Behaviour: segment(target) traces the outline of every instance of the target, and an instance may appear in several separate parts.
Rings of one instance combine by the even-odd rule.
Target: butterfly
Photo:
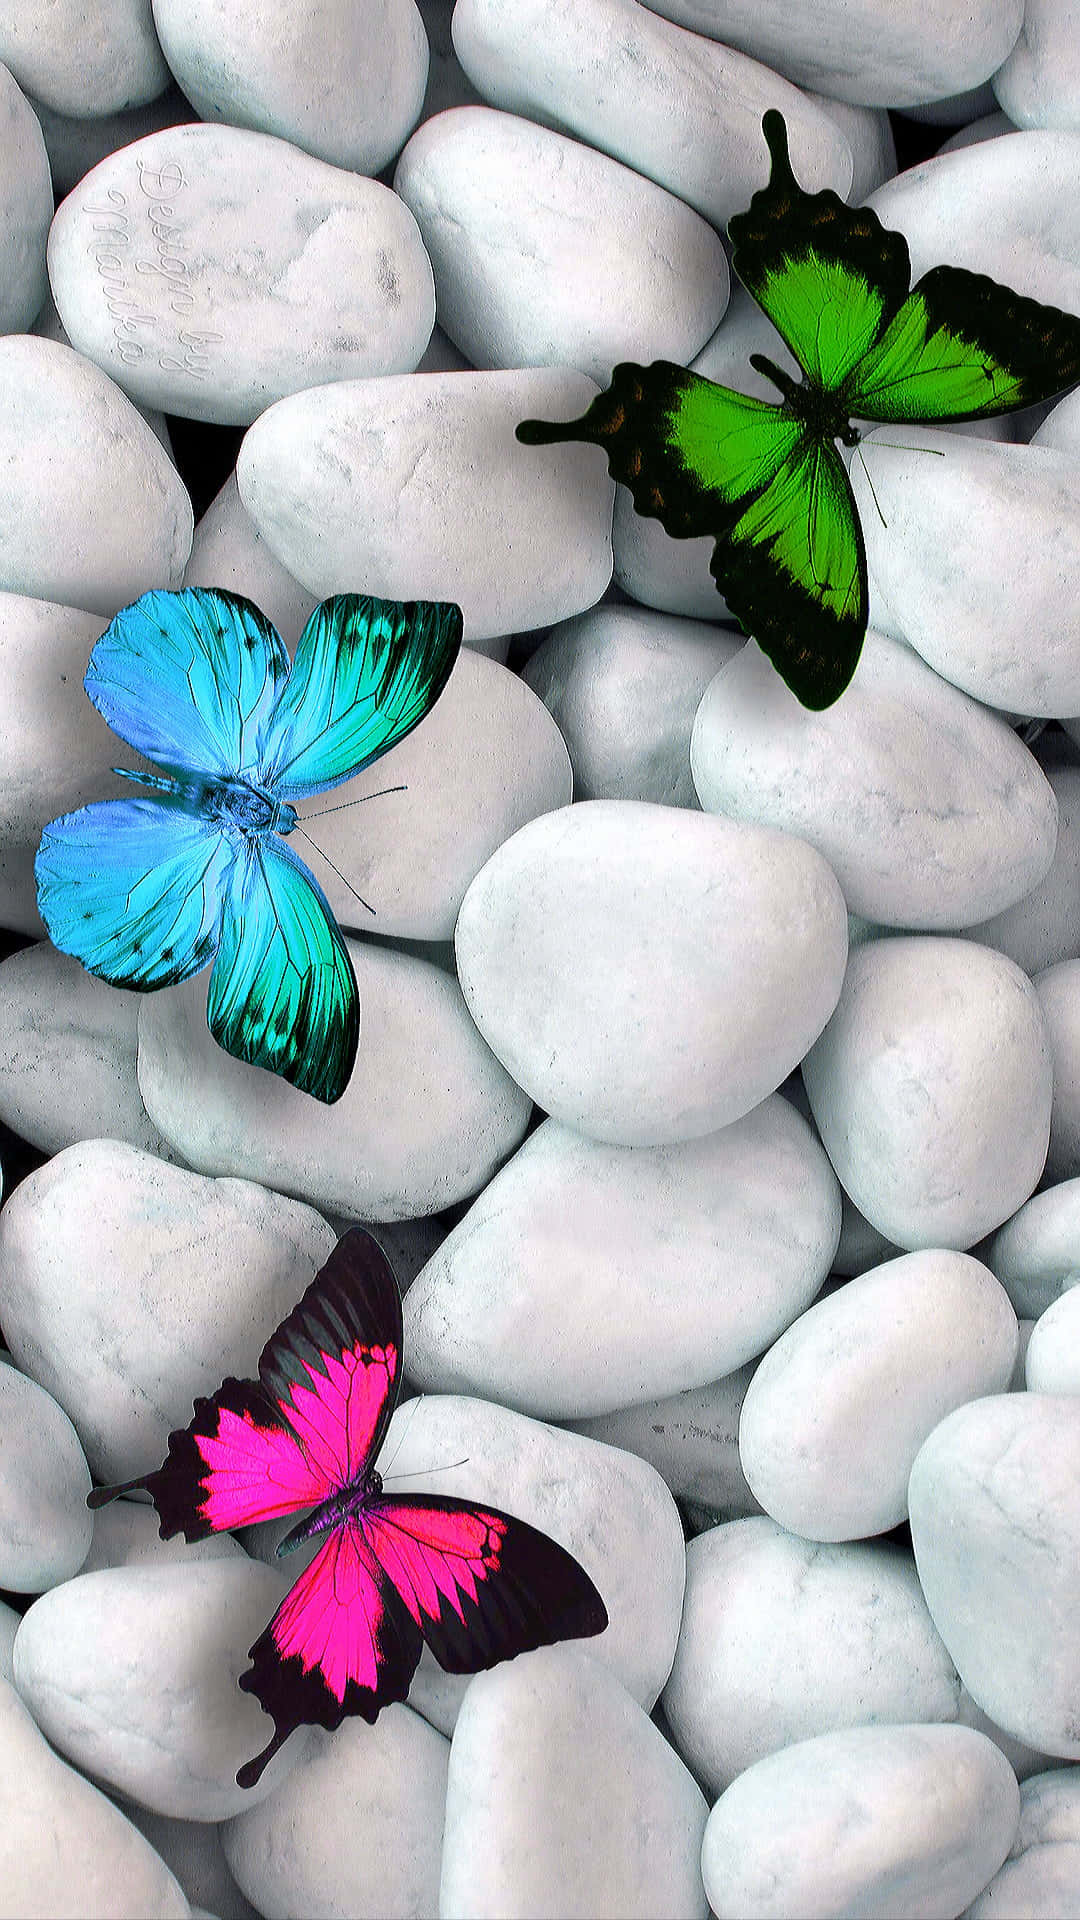
[[[117,614],[91,650],[85,692],[116,734],[164,770],[161,774],[113,769],[156,795],[94,803],[52,820],[43,831],[35,865],[39,911],[54,945],[110,984],[145,992],[180,983],[213,961],[207,1004],[208,1029],[222,1048],[330,1105],[343,1094],[355,1061],[360,1029],[359,993],[347,948],[322,888],[283,838],[299,828],[294,802],[345,781],[382,756],[425,718],[447,682],[460,648],[463,615],[454,603],[390,601],[345,593],[320,603],[303,629],[292,666],[282,638],[253,602],[228,591],[149,591]]]
[[[849,208],[831,189],[809,195],[799,187],[791,170],[784,117],[770,109],[761,121],[772,162],[769,182],[728,225],[735,272],[794,354],[805,376],[801,382],[760,353],[748,359],[782,394],[779,404],[744,395],[669,362],[616,365],[610,385],[576,422],[520,422],[516,437],[529,446],[578,439],[604,447],[614,479],[630,488],[636,512],[657,519],[672,537],[713,536],[712,573],[735,619],[758,642],[804,707],[821,711],[838,699],[855,671],[867,626],[868,590],[864,543],[855,501],[836,441],[851,449],[861,438],[851,419],[920,424],[977,419],[1047,399],[1080,380],[1080,319],[1022,296],[984,276],[948,266],[934,267],[911,289],[910,257],[904,236],[886,230],[870,208]]]
[[[211,1398],[196,1399],[192,1423],[170,1435],[167,1459],[156,1472],[88,1495],[91,1509],[138,1488],[152,1494],[163,1540],[182,1532],[188,1540],[314,1508],[278,1545],[280,1555],[324,1534],[324,1542],[248,1653],[253,1664],[238,1680],[274,1720],[275,1732],[265,1749],[236,1772],[237,1784],[250,1788],[290,1733],[302,1723],[333,1729],[354,1713],[373,1724],[384,1706],[405,1699],[425,1641],[446,1671],[472,1674],[529,1649],[602,1633],[609,1617],[594,1584],[573,1556],[537,1529],[492,1507],[413,1493],[389,1500],[374,1466],[400,1389],[402,1352],[402,1303],[392,1269],[372,1236],[355,1226],[344,1235],[301,1299],[263,1348],[256,1382],[228,1378]]]

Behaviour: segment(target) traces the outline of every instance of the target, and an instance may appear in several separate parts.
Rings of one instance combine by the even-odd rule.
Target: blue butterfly
[[[116,615],[93,649],[83,685],[113,731],[164,770],[162,775],[114,769],[158,796],[97,802],[53,820],[44,830],[35,864],[39,908],[53,944],[113,985],[145,992],[180,983],[213,961],[207,1004],[208,1029],[224,1051],[275,1073],[327,1104],[341,1098],[355,1062],[360,1026],[359,993],[348,952],[322,888],[283,839],[298,826],[294,802],[351,778],[389,750],[425,717],[443,689],[459,652],[463,617],[454,603],[393,601],[343,594],[318,605],[302,633],[293,665],[274,627],[249,600],[222,590],[149,591]]]

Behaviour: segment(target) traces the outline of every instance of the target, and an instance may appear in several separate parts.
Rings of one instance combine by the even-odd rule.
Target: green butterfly
[[[801,383],[760,353],[749,362],[781,391],[779,405],[746,396],[668,362],[621,365],[581,419],[569,423],[521,422],[516,437],[529,445],[581,439],[605,447],[613,477],[630,488],[637,513],[656,518],[673,537],[713,536],[712,572],[736,620],[754,637],[804,706],[821,711],[839,698],[855,671],[867,625],[868,592],[864,544],[856,505],[836,441],[853,448],[861,437],[851,418],[914,424],[978,419],[1045,400],[1080,380],[1080,319],[1022,296],[982,275],[944,265],[932,269],[911,289],[910,257],[904,236],[887,231],[869,208],[849,208],[831,189],[808,195],[792,176],[784,117],[770,109],[761,122],[772,160],[770,183],[729,224],[734,270],[796,356],[805,376]]]

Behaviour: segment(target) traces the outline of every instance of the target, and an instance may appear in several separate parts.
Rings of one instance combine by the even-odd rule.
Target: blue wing
[[[151,590],[117,614],[92,650],[84,683],[87,694],[114,732],[153,761],[168,768],[231,776],[255,767],[260,736],[289,678],[289,654],[273,626],[252,602],[224,591],[191,588],[175,592]]]
[[[460,649],[463,616],[455,603],[424,602],[404,603],[348,594],[323,601],[313,612],[301,636],[287,686],[264,727],[260,755],[260,780],[281,799],[289,800],[320,792],[357,773],[406,736],[426,715],[445,686]]]
[[[146,991],[178,983],[206,966],[217,951],[223,901],[235,850],[222,832],[177,805],[144,798],[96,803],[51,821],[43,832],[35,863],[39,909],[54,946],[78,959],[87,970],[116,986]]]
[[[274,1073],[329,1105],[345,1091],[355,1061],[360,1029],[359,996],[350,958],[324,894],[305,866],[278,837],[269,834],[247,839],[240,850],[230,879],[218,954],[210,980],[206,1017],[213,1037],[229,1054]]]

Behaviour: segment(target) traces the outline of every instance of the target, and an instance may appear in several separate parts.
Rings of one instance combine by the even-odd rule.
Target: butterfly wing
[[[804,705],[820,709],[834,702],[852,676],[865,633],[867,589],[861,530],[844,467],[832,442],[812,437],[792,413],[718,385],[671,363],[659,362],[648,368],[625,363],[615,368],[609,389],[595,398],[582,419],[563,424],[526,421],[516,429],[528,445],[573,438],[591,441],[605,448],[613,477],[630,488],[637,512],[657,519],[674,538],[710,534],[717,542],[710,568],[735,617],[763,648]]]
[[[205,967],[217,951],[223,901],[229,887],[235,853],[224,834],[174,803],[139,798],[95,803],[51,821],[43,831],[35,863],[38,906],[53,944],[112,985],[146,991],[180,982]]]
[[[92,650],[84,683],[88,695],[113,731],[150,759],[170,769],[192,770],[216,776],[234,775],[255,764],[258,740],[286,685],[289,668],[288,652],[273,626],[253,603],[230,592],[190,587],[179,591],[149,591],[115,616]]]
[[[349,955],[326,898],[313,875],[276,834],[237,837],[236,857],[229,875],[218,951],[209,986],[206,1018],[215,1041],[234,1057],[277,1074],[296,1087],[330,1105],[342,1096],[355,1063],[360,1027],[359,995]]]
[[[460,650],[463,615],[455,603],[423,602],[404,603],[348,594],[323,601],[313,612],[301,636],[288,682],[274,712],[264,724],[259,756],[264,780],[282,800],[318,793],[360,771],[400,741],[427,715],[444,687]]]

